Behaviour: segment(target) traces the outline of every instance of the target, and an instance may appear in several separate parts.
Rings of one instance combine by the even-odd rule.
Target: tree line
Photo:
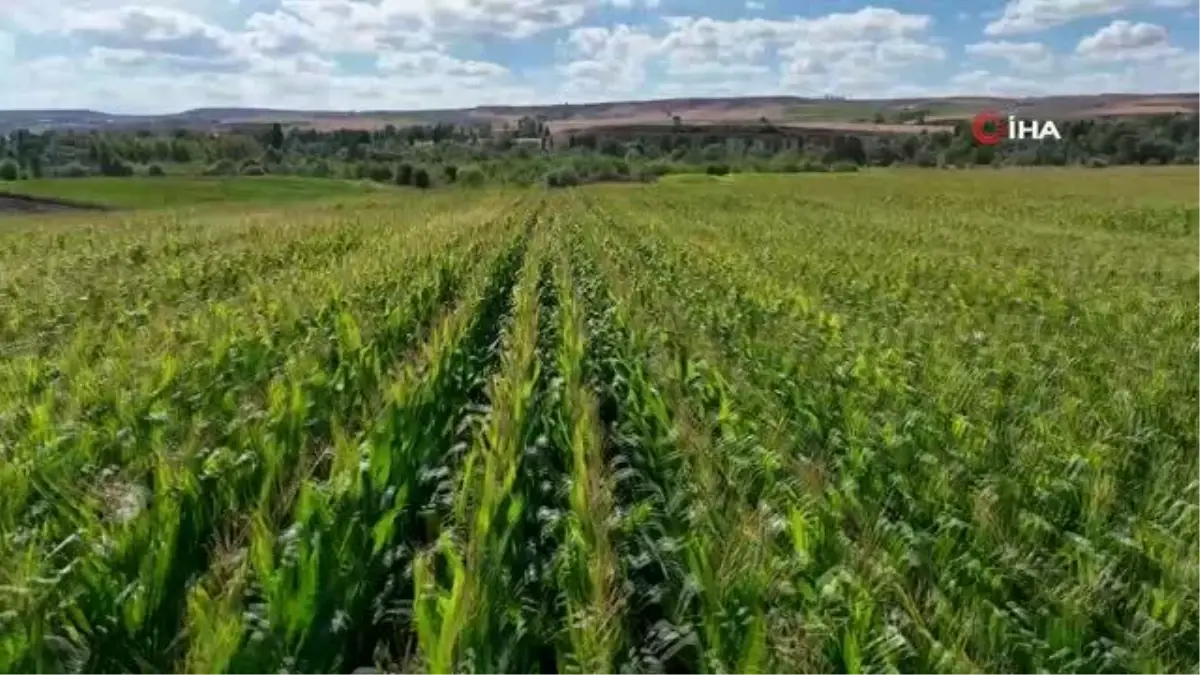
[[[681,123],[652,134],[578,133],[557,146],[545,120],[526,117],[497,130],[487,124],[459,125],[444,122],[405,126],[387,125],[375,131],[345,129],[328,131],[268,124],[211,132],[181,129],[169,132],[133,131],[16,131],[0,137],[0,180],[47,177],[120,176],[180,174],[229,175],[284,174],[374,180],[424,187],[444,183],[544,183],[555,186],[598,180],[647,180],[667,173],[690,172],[724,173],[742,171],[775,172],[853,170],[859,167],[905,165],[932,167],[1074,165],[1197,164],[1199,117],[1193,114],[1071,121],[1060,124],[1061,141],[1013,141],[987,147],[976,143],[966,122],[943,131],[881,136],[847,134],[818,139],[763,133],[698,134],[681,132]]]

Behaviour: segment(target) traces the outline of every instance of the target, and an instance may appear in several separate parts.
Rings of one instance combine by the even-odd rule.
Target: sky
[[[722,0],[0,0],[0,109],[88,108],[117,113],[165,113],[196,107],[260,107],[345,110],[424,109],[494,105],[550,104],[695,96],[782,95],[869,98],[954,95],[1024,96],[1113,92],[1194,92],[1200,89],[1197,0]]]

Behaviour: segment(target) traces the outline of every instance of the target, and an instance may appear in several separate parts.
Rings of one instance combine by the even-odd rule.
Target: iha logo
[[[972,134],[977,142],[984,145],[995,145],[1004,140],[1016,140],[1031,139],[1040,141],[1049,138],[1061,141],[1061,135],[1054,121],[1044,121],[1019,119],[1012,115],[1003,116],[995,112],[983,112],[974,116],[971,123]]]

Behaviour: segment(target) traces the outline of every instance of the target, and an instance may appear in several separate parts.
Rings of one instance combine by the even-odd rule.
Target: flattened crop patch
[[[0,216],[8,214],[27,214],[58,213],[74,211],[104,211],[110,209],[100,205],[57,199],[34,197],[4,191],[0,191]]]

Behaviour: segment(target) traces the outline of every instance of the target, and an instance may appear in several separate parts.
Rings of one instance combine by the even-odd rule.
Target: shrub
[[[20,174],[20,170],[18,165],[13,159],[0,160],[0,180],[9,181],[14,181],[18,179]]]
[[[311,176],[321,178],[326,178],[332,175],[331,167],[328,161],[323,159],[313,161],[309,168],[309,172]]]
[[[389,165],[381,163],[372,163],[366,167],[366,178],[379,182],[391,182],[394,177],[392,169]]]
[[[429,188],[431,185],[431,181],[429,173],[424,167],[414,169],[412,177],[412,184],[417,187],[423,189]]]
[[[470,187],[479,187],[485,184],[486,177],[481,167],[474,165],[470,165],[459,171],[457,175],[457,183]]]
[[[71,162],[59,169],[57,175],[64,178],[80,178],[87,177],[90,173],[89,168],[78,162]]]
[[[395,179],[396,183],[400,185],[413,185],[414,169],[412,165],[407,163],[401,163],[397,168]]]
[[[208,176],[229,176],[237,173],[237,168],[233,161],[228,159],[222,159],[210,165],[203,173]]]
[[[553,188],[560,188],[571,187],[579,185],[581,181],[579,176],[573,169],[561,168],[549,172],[545,175],[544,180],[546,187]]]
[[[119,158],[115,158],[110,161],[103,163],[100,168],[101,174],[110,177],[128,177],[134,175],[134,166]]]
[[[265,166],[268,166],[281,163],[283,160],[283,156],[281,151],[273,147],[268,147],[261,155],[260,163]]]
[[[456,183],[458,176],[458,167],[454,164],[443,166],[443,172],[447,183]]]
[[[800,162],[797,167],[798,172],[809,173],[820,173],[828,171],[828,166],[823,163],[812,158],[806,158]]]
[[[644,174],[656,177],[660,177],[672,173],[673,168],[669,163],[663,162],[654,162],[646,165],[642,170]]]
[[[730,169],[727,164],[719,163],[714,164],[709,164],[706,168],[707,175],[722,176],[730,174]]]
[[[162,167],[158,164],[150,164],[147,169],[147,175],[153,177],[160,177],[165,176],[165,172]]]

